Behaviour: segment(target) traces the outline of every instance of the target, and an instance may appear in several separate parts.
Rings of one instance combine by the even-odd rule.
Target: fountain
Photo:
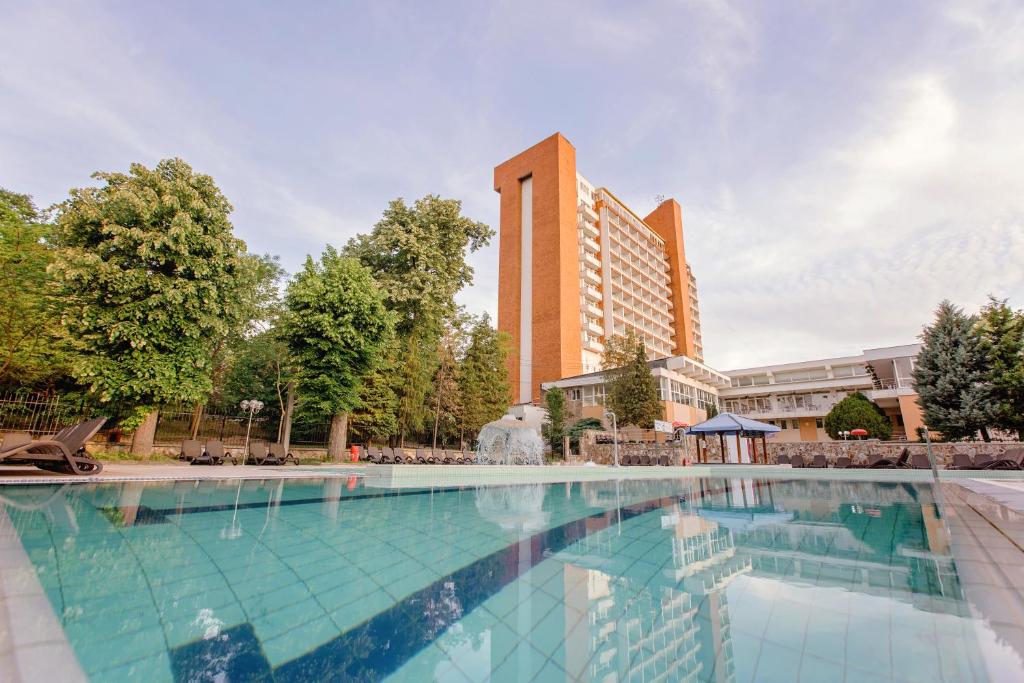
[[[532,533],[548,525],[551,513],[543,510],[543,506],[546,495],[546,488],[540,484],[496,486],[480,487],[476,492],[476,507],[481,516],[496,524],[505,530],[521,533]]]
[[[478,438],[477,459],[478,464],[503,465],[544,465],[544,444],[538,432],[512,416],[507,415],[501,419],[488,423],[481,428]]]

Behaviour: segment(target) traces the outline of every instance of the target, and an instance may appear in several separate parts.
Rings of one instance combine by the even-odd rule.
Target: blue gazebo
[[[735,435],[737,442],[737,457],[739,458],[741,449],[739,439],[743,437],[755,439],[760,436],[763,447],[763,460],[767,464],[767,445],[766,438],[767,434],[779,432],[780,428],[774,425],[753,420],[733,413],[725,412],[696,425],[687,428],[684,434],[697,436],[706,440],[708,434],[718,434],[720,441],[723,465],[726,461],[725,435]],[[753,461],[757,462],[756,444],[754,448]]]

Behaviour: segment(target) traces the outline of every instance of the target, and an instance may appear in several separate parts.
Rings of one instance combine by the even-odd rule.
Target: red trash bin
[[[351,462],[355,463],[359,461],[359,447],[356,445],[352,445],[350,448],[351,458]]]

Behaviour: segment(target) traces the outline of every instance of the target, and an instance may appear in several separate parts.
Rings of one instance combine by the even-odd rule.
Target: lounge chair
[[[671,457],[667,454],[662,454],[658,459],[658,465],[663,466],[671,466]]]
[[[86,475],[97,474],[102,471],[102,464],[88,455],[84,447],[87,442],[103,425],[108,419],[104,417],[90,420],[64,428],[51,437],[33,440],[26,434],[12,434],[5,436],[0,446],[0,463],[13,465],[28,464],[49,471],[69,474]]]
[[[269,444],[267,456],[261,464],[266,465],[282,466],[290,462],[295,465],[299,465],[298,459],[290,452],[286,453],[283,444],[279,443]]]
[[[975,469],[981,469],[993,462],[994,462],[995,458],[991,454],[985,453],[980,453],[975,456],[973,460],[973,464]]]
[[[650,466],[650,456],[645,453],[639,456],[640,460],[640,465],[645,466]]]
[[[1001,454],[999,458],[987,463],[983,465],[983,469],[990,470],[1017,470],[1024,469],[1024,448],[1011,448]]]
[[[265,463],[268,457],[268,451],[267,444],[262,441],[253,441],[250,444],[248,457],[244,461],[250,463],[257,465],[261,465]]]
[[[951,468],[949,469],[970,470],[975,469],[975,465],[970,456],[970,455],[963,453],[954,453]]]
[[[427,458],[424,449],[418,447],[415,452],[415,459],[418,464],[427,464]]]
[[[396,458],[395,453],[393,448],[389,446],[383,446],[382,449],[381,464],[396,464]]]
[[[878,469],[890,469],[903,468],[907,467],[910,455],[909,448],[905,447],[897,458],[892,459],[881,456],[877,456],[873,461],[868,464],[867,468]]]
[[[846,469],[852,467],[852,462],[850,458],[846,456],[838,456],[833,466],[834,468],[841,469]]]
[[[784,454],[777,457],[777,464],[782,465],[786,465],[791,464],[790,456]]]
[[[915,453],[911,455],[910,462],[910,467],[913,469],[931,469],[931,463],[926,453]]]
[[[199,440],[191,439],[183,440],[180,454],[178,455],[178,459],[183,461],[190,462],[201,456],[203,452],[202,444]]]
[[[802,455],[798,454],[794,454],[791,458],[791,467],[795,469],[796,468],[804,468],[805,466],[804,460]]]
[[[190,465],[220,465],[224,463],[225,459],[230,459],[233,465],[238,465],[237,459],[228,451],[226,451],[222,442],[218,440],[211,440],[207,442],[204,453],[191,461]]]
[[[812,459],[811,468],[828,468],[828,462],[826,456],[823,454],[815,454]]]

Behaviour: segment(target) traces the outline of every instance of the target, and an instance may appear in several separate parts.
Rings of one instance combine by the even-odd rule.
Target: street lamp
[[[613,430],[613,443],[614,463],[614,467],[619,467],[619,453],[617,437],[617,419],[615,413],[607,409],[604,413],[604,417],[611,419]]]
[[[247,459],[252,420],[255,413],[257,413],[265,406],[262,402],[255,399],[241,401],[240,407],[243,411],[248,412],[248,422],[243,455],[243,465],[247,464]]]
[[[841,437],[842,437],[844,441],[848,439],[848,438],[851,434],[851,432],[847,430],[842,430],[838,432]]]

